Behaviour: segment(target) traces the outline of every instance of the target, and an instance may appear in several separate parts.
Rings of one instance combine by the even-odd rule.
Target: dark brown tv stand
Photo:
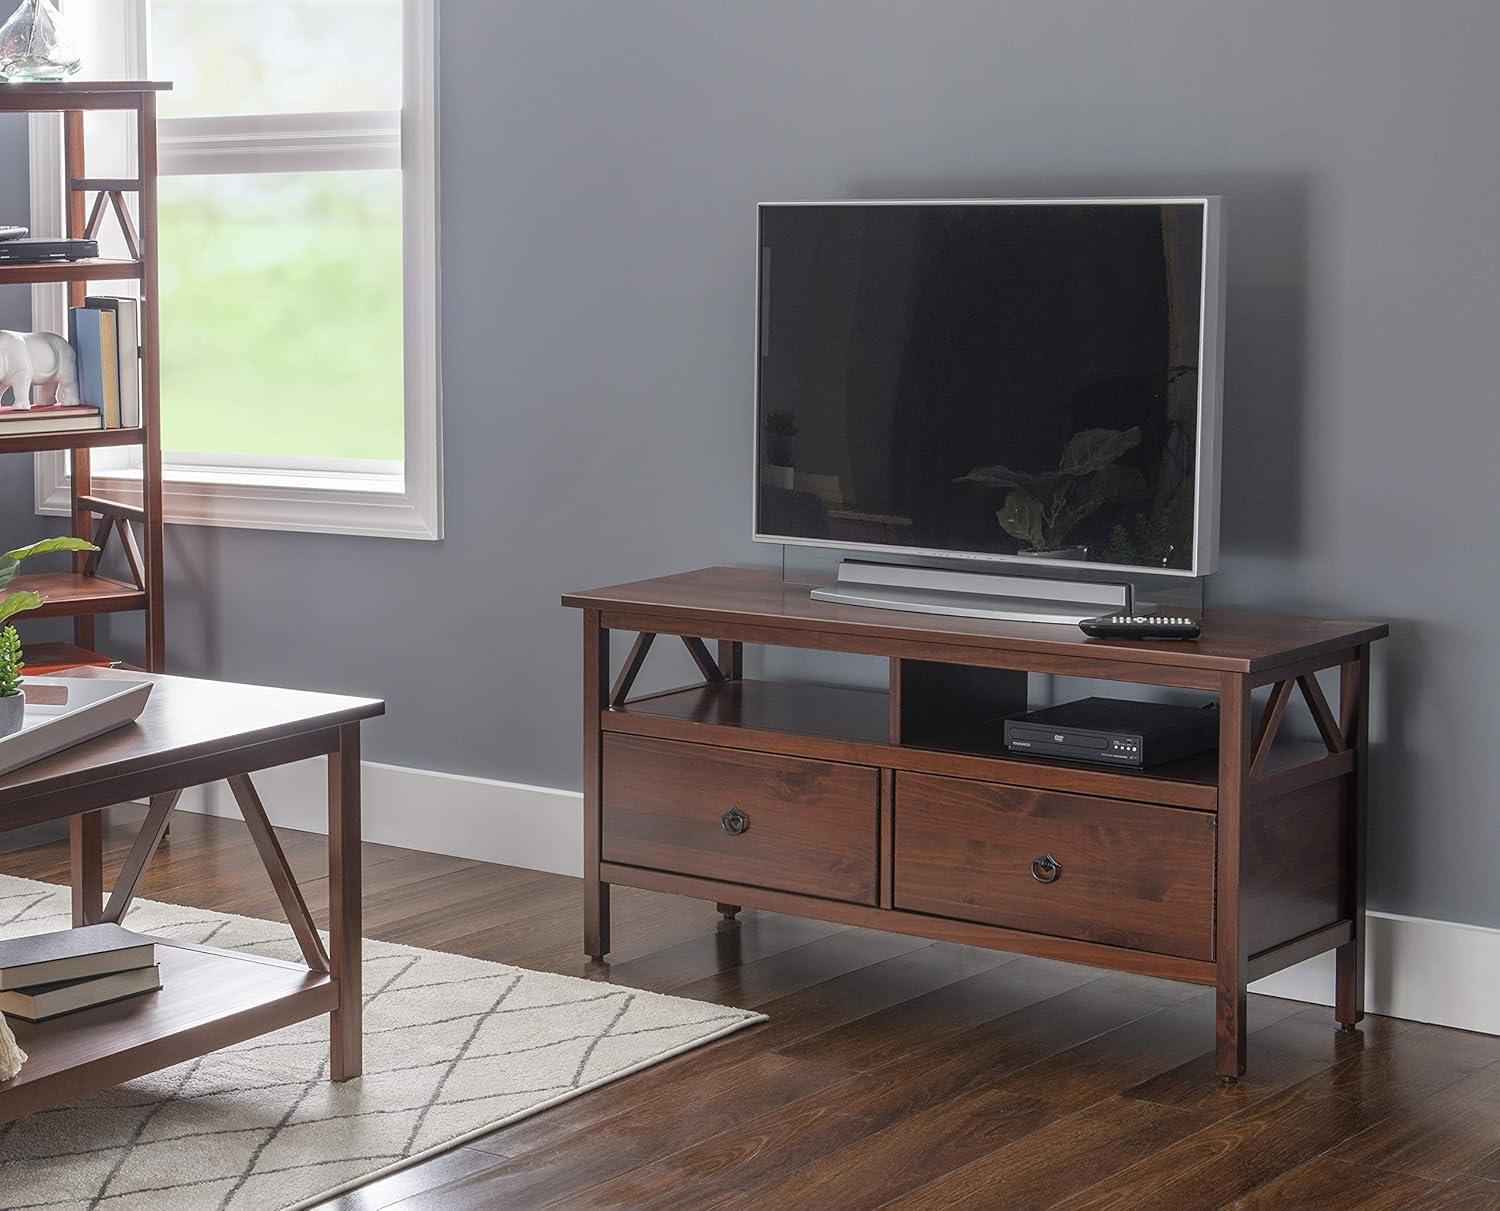
[[[1370,645],[1388,634],[1386,625],[1211,610],[1198,643],[1087,640],[1075,627],[987,621],[822,604],[772,571],[714,568],[564,596],[563,603],[584,611],[585,952],[599,960],[609,951],[609,886],[614,883],[704,898],[731,914],[741,905],[1217,986],[1217,1072],[1231,1080],[1246,1070],[1246,983],[1318,954],[1337,951],[1336,1021],[1349,1030],[1363,1017],[1365,796]],[[1209,691],[1220,699],[1220,751],[1137,773],[1010,756],[994,719],[1024,706],[1029,672]],[[890,658],[889,692],[743,678],[743,643],[870,654]],[[629,696],[655,638],[682,637],[704,682],[665,693]],[[1280,737],[1282,716],[1295,693],[1304,698],[1322,742],[1298,743]],[[610,632],[637,635],[611,684]],[[1313,673],[1340,669],[1339,710],[1330,707]],[[1251,691],[1269,685],[1270,699],[1257,711]]]

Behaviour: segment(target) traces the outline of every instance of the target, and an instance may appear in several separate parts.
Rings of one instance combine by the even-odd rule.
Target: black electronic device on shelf
[[[0,263],[23,264],[33,264],[94,258],[99,255],[98,240],[81,238],[74,239],[62,238],[23,237],[0,239]]]
[[[1142,768],[1184,758],[1217,747],[1219,719],[1215,705],[1199,707],[1094,697],[1045,708],[1010,717],[1003,722],[1006,749],[1019,755],[1054,757],[1107,765]]]

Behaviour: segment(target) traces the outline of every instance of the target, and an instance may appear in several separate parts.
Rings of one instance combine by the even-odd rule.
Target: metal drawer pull
[[[737,836],[747,832],[750,822],[749,817],[739,807],[733,807],[721,817],[721,824],[725,832],[731,835]]]
[[[1030,868],[1032,877],[1037,881],[1044,884],[1054,883],[1060,876],[1063,871],[1060,864],[1051,853],[1045,853],[1031,861]]]

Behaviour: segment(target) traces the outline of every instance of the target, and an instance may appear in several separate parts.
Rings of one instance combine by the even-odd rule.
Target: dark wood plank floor
[[[1229,1089],[1213,1079],[1211,994],[1195,987],[754,912],[723,925],[711,904],[616,888],[615,952],[607,968],[580,956],[581,885],[574,879],[367,844],[365,929],[370,936],[764,1011],[770,1022],[596,1091],[337,1201],[340,1210],[543,1207],[923,1208],[1118,1207],[1500,1208],[1500,1038],[1387,1019],[1369,1018],[1357,1035],[1337,1034],[1329,1009],[1252,996],[1250,1075]],[[277,917],[277,904],[239,823],[181,814],[149,875],[143,895],[256,916]],[[54,830],[0,836],[0,872],[58,881],[66,879],[66,847]],[[320,917],[326,901],[323,837],[285,831],[285,848]],[[121,809],[108,828],[110,862],[120,861],[137,813]]]

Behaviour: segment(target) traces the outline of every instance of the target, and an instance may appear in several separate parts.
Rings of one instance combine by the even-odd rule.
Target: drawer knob
[[[721,825],[726,833],[736,836],[743,834],[748,830],[750,822],[748,815],[737,807],[733,807],[721,817]]]
[[[1062,872],[1061,865],[1051,853],[1045,853],[1031,861],[1030,868],[1032,877],[1039,883],[1048,884],[1055,882],[1060,876]]]

